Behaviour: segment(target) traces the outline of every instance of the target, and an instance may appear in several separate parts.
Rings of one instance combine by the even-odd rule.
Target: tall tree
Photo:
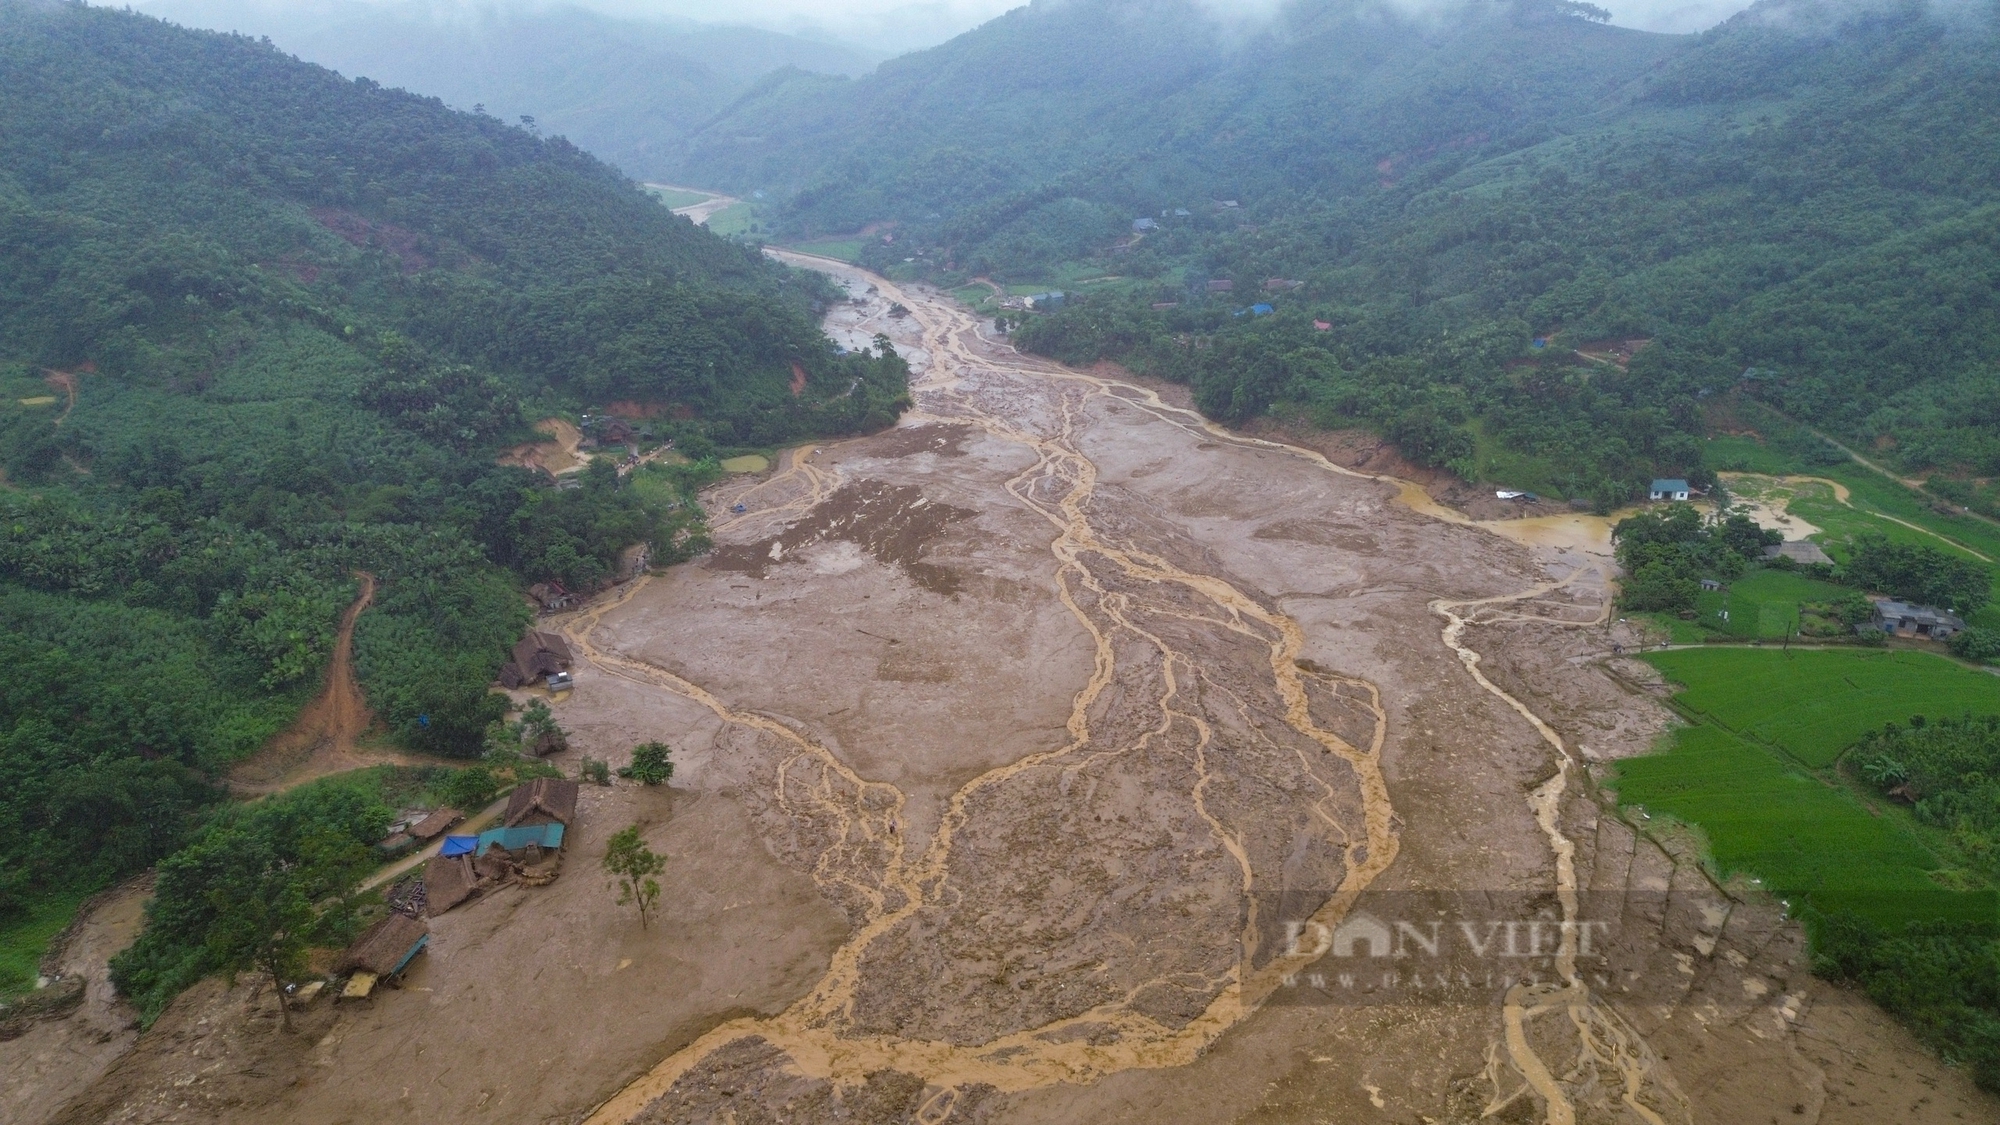
[[[651,913],[662,891],[656,877],[665,870],[665,859],[651,851],[640,838],[639,825],[633,824],[615,834],[611,839],[603,864],[606,871],[612,875],[619,890],[618,905],[637,903],[643,930],[648,926]]]

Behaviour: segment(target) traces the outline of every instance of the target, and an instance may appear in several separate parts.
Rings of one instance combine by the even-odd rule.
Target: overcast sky
[[[1026,2],[1022,0],[580,0],[590,6],[625,14],[668,13],[707,22],[746,23],[785,31],[816,32],[888,50],[906,50],[933,45]],[[1614,13],[1615,24],[1655,31],[1684,32],[1704,30],[1748,6],[1750,0],[1596,0]],[[1277,0],[1203,0],[1214,8],[1248,12],[1269,11]]]
[[[624,16],[673,16],[714,24],[738,24],[841,40],[892,54],[934,45],[1020,5],[1027,0],[427,0],[439,7],[497,7],[570,3]],[[1668,33],[1705,30],[1745,7],[1751,0],[1594,0],[1614,13],[1614,24]],[[264,26],[232,29],[271,35],[306,12],[361,3],[409,4],[405,0],[123,0],[142,10],[175,9],[167,14],[185,20],[189,13],[215,5],[233,10],[256,9]],[[1199,0],[1221,12],[1250,16],[1268,13],[1283,0]],[[1436,0],[1388,0],[1393,3],[1416,8]]]

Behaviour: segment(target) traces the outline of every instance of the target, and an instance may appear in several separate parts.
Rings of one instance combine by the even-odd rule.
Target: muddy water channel
[[[1430,502],[1414,485],[1357,474],[1312,453],[1225,432],[1146,388],[1020,357],[947,299],[819,259],[791,259],[833,273],[856,298],[829,317],[828,330],[853,347],[886,333],[916,367],[916,410],[886,434],[787,451],[771,472],[729,481],[709,497],[719,548],[703,561],[634,583],[562,623],[628,726],[676,744],[679,784],[741,802],[765,850],[808,876],[849,926],[815,985],[775,1014],[717,1013],[596,1109],[590,1121],[1633,1121],[1840,1120],[1825,1068],[1793,1042],[1813,1006],[1795,932],[1770,904],[1740,903],[1599,808],[1594,763],[1643,750],[1667,721],[1640,668],[1619,667],[1604,524],[1570,515],[1483,526]]]

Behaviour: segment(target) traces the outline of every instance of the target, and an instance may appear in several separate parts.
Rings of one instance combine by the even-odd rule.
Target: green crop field
[[[1768,889],[1796,906],[1805,902],[1824,912],[1851,911],[1895,928],[1908,920],[1940,918],[1994,919],[1997,903],[1992,891],[1964,892],[1948,890],[1930,875],[1940,863],[1897,819],[1872,814],[1854,794],[1812,776],[1776,754],[1708,723],[1677,731],[1667,752],[1619,762],[1616,785],[1621,803],[1699,826],[1724,876],[1742,873],[1760,878]]]
[[[1678,704],[1736,733],[1775,745],[1810,767],[1826,767],[1867,731],[1920,714],[1933,717],[2000,713],[2000,678],[1931,654],[1907,651],[1791,651],[1728,648],[1654,653],[1644,657],[1672,681],[1687,688],[1675,698]]]
[[[692,206],[712,198],[712,194],[655,185],[647,185],[647,191],[670,209],[677,209]]]
[[[1829,603],[1851,593],[1851,589],[1780,570],[1756,568],[1721,591],[1705,592],[1696,600],[1700,623],[1730,636],[1750,638],[1783,638],[1799,628],[1801,602]]]

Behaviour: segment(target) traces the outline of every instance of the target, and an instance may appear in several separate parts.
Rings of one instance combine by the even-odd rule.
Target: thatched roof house
[[[473,867],[473,858],[469,853],[453,856],[433,856],[426,864],[423,875],[426,895],[425,913],[430,916],[441,915],[470,898],[479,890],[479,879]]]
[[[391,976],[402,971],[413,957],[427,945],[429,936],[426,922],[393,912],[367,929],[341,956],[335,966],[335,973],[367,972],[379,977]]]
[[[448,807],[438,809],[414,824],[407,829],[408,834],[418,840],[428,841],[442,834],[464,819],[464,814],[457,810]]]
[[[569,669],[573,663],[573,655],[565,639],[558,634],[532,629],[512,650],[512,660],[502,666],[499,676],[500,684],[510,689],[534,682],[554,672]]]
[[[577,781],[557,778],[536,778],[518,787],[511,794],[504,821],[505,827],[558,823],[569,826],[574,824],[579,788]]]

